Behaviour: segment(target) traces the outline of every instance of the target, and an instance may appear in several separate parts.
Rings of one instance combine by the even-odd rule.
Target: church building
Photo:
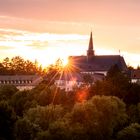
[[[87,51],[87,55],[83,56],[70,56],[69,59],[69,65],[70,63],[72,67],[80,71],[81,73],[97,75],[95,74],[103,74],[105,76],[110,68],[112,66],[116,64],[120,69],[120,70],[124,72],[128,69],[127,68],[125,61],[123,57],[119,55],[96,55],[95,52],[93,43],[92,32],[91,33],[89,43],[88,49]]]

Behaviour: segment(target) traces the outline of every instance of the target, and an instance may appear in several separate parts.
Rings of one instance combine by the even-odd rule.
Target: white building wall
[[[137,83],[140,82],[140,79],[131,79],[132,84],[133,83]]]
[[[93,71],[95,72],[91,71],[92,72],[88,71],[90,72],[80,72],[83,74],[95,74],[99,73],[100,74],[104,74],[105,77],[107,75],[107,71]]]
[[[30,90],[34,88],[36,86],[16,86],[18,90],[19,89],[21,91],[26,90]]]
[[[72,80],[74,81],[68,81],[60,80],[56,80],[55,82],[56,86],[60,88],[60,89],[64,89],[66,91],[72,91],[75,86],[80,87],[82,83],[83,82],[79,82]]]

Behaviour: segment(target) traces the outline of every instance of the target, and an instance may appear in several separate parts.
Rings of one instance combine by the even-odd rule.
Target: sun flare
[[[68,57],[62,59],[62,64],[64,67],[68,65],[69,61],[68,63]]]

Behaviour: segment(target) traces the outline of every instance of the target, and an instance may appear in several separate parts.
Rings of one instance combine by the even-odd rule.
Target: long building
[[[120,69],[121,71],[125,72],[127,71],[127,67],[125,61],[123,57],[119,55],[95,55],[95,53],[93,43],[92,32],[91,32],[88,49],[87,51],[87,55],[83,56],[70,56],[69,59],[69,66],[71,70],[69,73],[66,73],[64,74],[59,78],[55,81],[55,84],[62,89],[65,89],[65,91],[72,91],[74,86],[80,87],[83,83],[83,75],[86,74],[90,74],[93,80],[93,83],[99,80],[102,80],[106,75],[108,71],[111,67],[112,66],[116,64]],[[76,71],[77,73],[77,74],[75,73]]]
[[[116,64],[117,64],[121,71],[126,71],[127,69],[127,67],[125,61],[123,57],[119,55],[96,55],[95,52],[93,43],[92,32],[91,33],[89,43],[88,49],[87,51],[87,55],[83,56],[70,56],[69,58],[69,62],[73,68],[77,69],[82,73],[96,74],[99,73],[106,75],[111,66],[115,65]]]
[[[16,86],[19,90],[29,90],[33,88],[39,84],[42,80],[42,77],[37,75],[0,75],[0,85],[12,85]]]

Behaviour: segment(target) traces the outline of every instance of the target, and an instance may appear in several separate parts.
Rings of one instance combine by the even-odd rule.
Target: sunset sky
[[[41,64],[46,65],[54,62],[58,58],[66,59],[67,56],[72,55],[85,55],[88,47],[89,37],[91,29],[93,33],[94,47],[96,55],[105,54],[103,55],[112,54],[118,55],[120,49],[120,53],[125,59],[127,64],[136,67],[140,64],[140,0],[0,0],[0,58],[1,60],[6,57],[11,57],[19,55],[27,59],[33,60],[37,59]]]

